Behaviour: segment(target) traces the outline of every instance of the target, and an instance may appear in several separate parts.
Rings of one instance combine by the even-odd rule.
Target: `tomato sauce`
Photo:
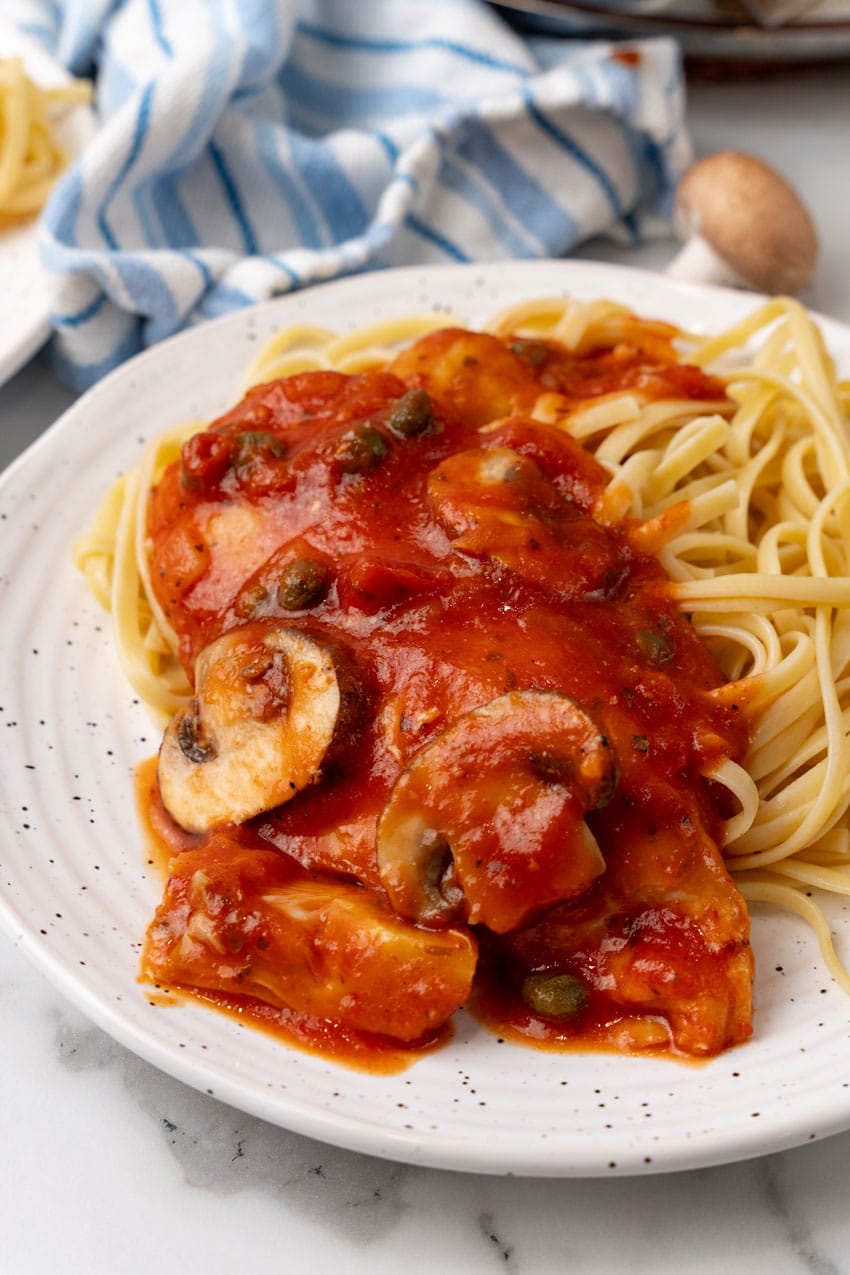
[[[575,356],[548,342],[511,341],[452,329],[422,339],[386,370],[353,376],[315,371],[256,387],[231,411],[191,440],[150,496],[151,578],[190,674],[200,653],[229,633],[258,641],[283,626],[330,653],[340,694],[339,718],[313,783],[242,823],[189,834],[174,824],[154,788],[148,806],[154,830],[174,855],[165,898],[149,933],[143,970],[148,978],[178,985],[343,1058],[371,1056],[364,1021],[378,1021],[385,1038],[434,1042],[460,996],[489,1027],[541,1044],[667,1049],[696,1057],[712,1053],[749,1035],[751,962],[746,911],[717,850],[723,796],[705,776],[725,757],[741,757],[747,740],[741,712],[709,695],[724,680],[703,643],[677,610],[659,562],[640,550],[631,524],[605,525],[594,518],[609,475],[569,435],[530,416],[539,394],[559,394],[567,406],[626,388],[641,397],[723,401],[719,383],[675,361],[669,333],[660,326],[648,348],[625,346]],[[527,730],[510,756],[503,741],[519,714],[544,723],[552,706],[572,716],[601,754],[608,783],[585,791],[563,738],[529,747]],[[251,667],[255,717],[285,711],[287,691]],[[418,818],[425,830],[406,855],[387,832],[394,810],[401,838]],[[326,977],[341,1007],[337,1018],[307,985]],[[334,889],[360,920],[330,924]],[[584,876],[560,872],[557,854],[585,855]],[[464,857],[445,829],[479,849]],[[568,1013],[552,989],[577,993]],[[546,840],[545,820],[565,834]],[[403,997],[387,990],[401,977]]]

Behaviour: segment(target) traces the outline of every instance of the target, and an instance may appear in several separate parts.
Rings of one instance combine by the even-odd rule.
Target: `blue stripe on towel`
[[[166,34],[160,0],[148,0],[148,7],[150,14],[152,28],[157,43],[165,55],[171,59],[174,55],[174,50]]]
[[[515,218],[524,224],[537,239],[540,246],[547,253],[558,252],[577,239],[577,222],[568,210],[533,177],[520,164],[495,137],[491,127],[477,120],[463,137],[458,149],[463,157],[480,167],[499,190],[505,203]]]
[[[242,238],[245,252],[250,255],[255,254],[258,250],[256,237],[236,183],[230,171],[223,152],[214,142],[210,141],[208,149],[213,166],[218,176]]]
[[[89,304],[78,311],[70,314],[54,313],[52,319],[55,326],[62,328],[78,327],[86,323],[99,314],[106,302],[107,298],[105,293],[101,292]]]
[[[488,224],[492,234],[499,240],[507,255],[519,258],[525,258],[535,255],[528,241],[521,235],[499,208],[497,198],[482,183],[480,178],[476,180],[452,160],[444,159],[440,174],[443,185],[466,202],[480,214],[483,221]]]
[[[281,140],[280,132],[264,121],[258,126],[256,138],[258,156],[266,172],[280,194],[295,226],[301,245],[315,249],[323,243],[317,231],[314,211],[287,163],[287,158],[281,151]]]
[[[624,211],[617,191],[604,168],[588,151],[577,143],[564,129],[560,127],[537,106],[531,99],[527,97],[530,115],[542,130],[585,169],[595,180],[605,195],[617,220],[623,217]]]
[[[111,338],[108,344],[104,343],[103,353],[100,358],[92,360],[71,358],[64,354],[60,346],[56,345],[52,352],[52,361],[57,374],[70,385],[79,390],[87,389],[116,367],[139,351],[143,347],[140,332],[140,323],[136,321],[121,338],[116,341]]]
[[[369,85],[340,85],[325,79],[319,79],[296,66],[286,66],[279,82],[301,111],[306,110],[315,116],[335,122],[346,117],[352,126],[358,126],[381,117],[392,119],[410,115],[426,115],[443,111],[452,105],[451,97],[436,90],[416,85],[389,85],[384,87]]]
[[[141,97],[135,123],[135,127],[129,152],[108,186],[106,195],[97,212],[97,224],[108,247],[114,251],[119,250],[120,242],[111,229],[107,220],[107,210],[132,170],[142,150],[149,127],[151,109],[156,85],[152,82],[145,87]]]
[[[450,241],[448,237],[425,223],[415,214],[409,214],[405,220],[405,223],[409,229],[440,249],[448,257],[458,262],[465,262],[470,259],[464,251],[456,244]]]
[[[305,138],[292,131],[289,137],[292,160],[296,170],[321,211],[333,242],[343,242],[350,234],[359,234],[366,225],[368,218],[362,202],[330,147]]]

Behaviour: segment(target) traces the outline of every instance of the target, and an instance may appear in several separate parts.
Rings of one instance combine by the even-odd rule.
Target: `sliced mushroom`
[[[165,733],[158,760],[158,777],[162,801],[174,820],[189,832],[201,832],[229,823],[239,823],[285,802],[318,778],[322,761],[333,738],[340,714],[341,692],[333,658],[327,649],[297,629],[253,627],[223,635],[200,652],[195,667],[195,697],[174,716]]]
[[[397,913],[425,925],[441,926],[461,920],[483,924],[499,934],[515,928],[540,909],[582,893],[605,870],[602,854],[584,819],[585,813],[608,802],[616,784],[616,762],[611,746],[595,721],[567,695],[555,691],[527,690],[505,694],[459,718],[448,730],[420,752],[396,781],[377,828],[377,862],[381,880]]]

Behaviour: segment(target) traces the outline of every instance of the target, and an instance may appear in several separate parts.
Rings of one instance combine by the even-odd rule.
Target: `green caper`
[[[387,418],[387,425],[395,433],[403,437],[417,436],[433,428],[434,424],[434,415],[432,402],[427,392],[421,389],[413,389],[404,394],[394,405]]]
[[[538,972],[527,976],[523,982],[521,991],[522,999],[526,1006],[543,1017],[564,1018],[574,1016],[584,1008],[588,1000],[588,992],[586,986],[577,976],[567,973]]]
[[[642,655],[651,663],[655,665],[661,665],[670,661],[675,653],[675,643],[671,635],[657,629],[641,630],[637,635],[637,645]]]
[[[518,339],[511,342],[509,347],[511,351],[519,357],[524,358],[534,366],[541,366],[549,356],[549,349],[545,344],[531,340]]]
[[[340,468],[344,473],[356,474],[368,471],[379,465],[388,452],[388,443],[382,434],[367,422],[347,431],[342,435],[336,448],[335,457]]]
[[[248,431],[237,434],[235,441],[236,445],[233,460],[233,464],[237,469],[249,465],[262,454],[272,458],[279,459],[285,455],[285,448],[283,442],[276,435],[263,431]]]
[[[306,558],[294,560],[285,567],[279,581],[277,592],[277,605],[286,610],[299,610],[311,608],[319,604],[324,596],[330,580],[330,570],[324,563]]]

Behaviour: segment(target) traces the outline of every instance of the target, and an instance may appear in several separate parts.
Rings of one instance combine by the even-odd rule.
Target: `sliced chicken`
[[[317,879],[298,869],[285,855],[246,846],[227,834],[216,833],[200,848],[177,855],[162,902],[149,929],[143,960],[143,972],[152,982],[254,996],[266,1003],[403,1041],[413,1041],[443,1024],[469,995],[477,958],[476,940],[465,930],[453,928],[436,933],[416,927],[397,917],[375,893],[331,878]]]
[[[584,516],[562,495],[533,460],[506,446],[468,449],[450,456],[428,475],[428,495],[437,516],[451,537],[451,545],[476,557],[493,559],[519,576],[560,599],[607,595],[625,576],[626,564],[622,549],[604,527]]]

